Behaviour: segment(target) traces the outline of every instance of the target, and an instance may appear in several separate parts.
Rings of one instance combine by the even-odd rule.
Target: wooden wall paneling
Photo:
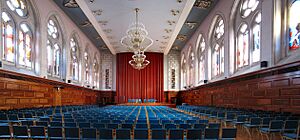
[[[235,77],[226,79],[212,83],[210,83],[184,91],[180,91],[178,96],[179,100],[185,103],[196,105],[211,105],[227,107],[245,108],[252,109],[262,110],[279,111],[286,111],[300,114],[300,71],[293,68],[300,66],[300,61],[297,62],[263,70]],[[192,94],[196,92],[196,95]]]

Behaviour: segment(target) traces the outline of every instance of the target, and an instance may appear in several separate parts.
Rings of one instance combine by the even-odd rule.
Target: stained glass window
[[[291,6],[289,10],[289,49],[291,50],[295,50],[299,48],[300,44],[300,12],[299,13],[300,5],[300,1],[295,1]]]
[[[253,37],[252,54],[252,62],[256,62],[260,61],[260,50],[261,46],[260,48],[261,32],[261,13],[258,13],[255,18],[253,26]]]
[[[48,30],[48,35],[50,35],[53,39],[54,37],[54,39],[58,37],[58,31],[57,27],[55,23],[51,18],[48,22],[48,26],[47,24]]]
[[[50,73],[52,72],[52,59],[53,61],[52,56],[53,56],[52,49],[52,45],[50,41],[48,39],[47,41],[47,72]]]
[[[242,4],[241,5],[241,15],[243,18],[247,18],[252,12],[256,10],[258,5],[259,5],[259,0],[243,0]]]
[[[236,62],[238,67],[242,67],[248,65],[249,57],[248,53],[249,47],[248,41],[249,39],[249,33],[248,28],[246,24],[242,24],[239,30],[238,35],[238,42],[236,50],[236,58],[237,62]]]
[[[99,71],[98,73],[99,68],[98,64],[97,59],[94,59],[93,67],[94,75],[94,82],[93,83],[94,87],[98,87],[98,81]]]
[[[24,0],[6,0],[6,3],[10,10],[14,11],[15,12],[20,16],[23,17],[27,16],[27,8],[26,1]]]
[[[231,62],[232,66],[234,66],[234,70],[237,71],[241,69],[243,69],[248,66],[254,66],[251,64],[253,64],[260,61],[260,52],[261,46],[260,48],[261,26],[261,11],[260,13],[261,7],[261,1],[259,0],[242,0],[239,4],[240,9],[241,10],[236,12],[235,21],[235,28],[234,26],[235,34],[235,44],[234,51],[234,55],[231,60],[235,60]]]
[[[6,12],[2,12],[2,41],[3,51],[2,49],[3,55],[3,59],[9,62],[15,62],[15,54],[14,37],[14,31],[15,29],[14,24],[10,16]]]
[[[53,56],[54,54],[54,64],[53,62],[54,66],[53,64],[54,72],[53,74],[59,76],[60,68],[60,61],[61,53],[60,48],[58,44],[55,44],[54,47]]]
[[[1,49],[2,59],[6,62],[13,64],[16,66],[22,66],[19,68],[25,68],[28,70],[33,70],[33,62],[34,44],[35,26],[35,22],[34,13],[32,8],[28,8],[30,5],[30,1],[24,0],[5,0],[3,1],[1,17],[2,18],[1,23],[2,38],[1,41],[2,48]],[[9,64],[5,63],[3,64]]]
[[[90,83],[90,77],[89,70],[90,72],[89,63],[89,56],[87,52],[84,53],[85,68],[85,79],[86,83]]]
[[[31,67],[32,58],[31,50],[32,52],[32,41],[31,32],[27,24],[23,23],[20,26],[21,30],[19,31],[18,40],[18,50],[19,58],[18,60],[19,64],[27,67]]]
[[[199,41],[198,56],[199,60],[198,67],[198,79],[199,81],[203,81],[205,78],[205,62],[204,64],[205,60],[204,62],[205,56],[205,41],[201,33],[199,36]]]
[[[78,52],[78,44],[76,40],[75,40],[73,36],[70,40],[71,54],[71,60],[72,62],[71,67],[72,79],[76,81],[80,80],[79,79],[79,67]]]
[[[195,61],[195,57],[193,52],[192,51],[190,55],[189,68],[189,81],[190,85],[193,84],[194,84],[195,71],[193,70],[195,70],[194,65]]]
[[[224,72],[224,31],[225,33],[224,26],[224,22],[222,18],[220,17],[218,17],[217,21],[214,28],[212,39],[212,62],[212,66],[213,76],[219,76],[223,74]]]
[[[61,52],[62,36],[60,36],[60,33],[56,18],[56,17],[53,16],[48,20],[47,27],[48,38],[47,47],[48,73],[50,76],[54,76],[56,77],[60,76],[61,66],[61,60],[62,56]]]

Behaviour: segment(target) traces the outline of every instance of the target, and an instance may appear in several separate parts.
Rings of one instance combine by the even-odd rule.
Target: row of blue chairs
[[[182,106],[178,106],[177,108],[198,116],[200,117],[217,120],[225,124],[229,123],[235,126],[240,126],[245,129],[248,133],[250,137],[252,137],[251,130],[254,129],[258,131],[262,136],[266,136],[268,139],[272,139],[276,133],[282,134],[281,135],[286,138],[295,139],[299,136],[299,116],[288,113],[265,112],[261,111],[256,112],[247,110],[236,109],[226,108],[211,107],[199,106],[193,106],[186,105]]]
[[[180,129],[172,129],[168,130],[162,129],[152,129],[151,131],[147,129],[133,129],[135,130],[127,129],[118,129],[114,130],[110,129],[100,129],[98,130],[94,128],[88,128],[68,127],[52,127],[32,126],[28,128],[27,126],[15,126],[11,129],[7,126],[0,126],[0,139],[12,139],[10,138],[18,139],[74,139],[91,139],[89,140],[98,139],[138,139],[142,140],[151,139],[161,139],[179,140],[185,139],[189,140],[200,139],[217,139],[226,140],[233,137],[236,137],[236,132],[237,132],[236,128],[223,128],[221,138],[219,135],[219,129],[207,128],[203,131],[200,129],[190,129],[186,130]]]

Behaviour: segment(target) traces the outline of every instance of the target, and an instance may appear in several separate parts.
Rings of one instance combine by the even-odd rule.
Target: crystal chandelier
[[[130,60],[129,63],[134,69],[140,70],[145,68],[150,62],[150,61],[144,59],[146,59],[146,55],[144,55],[144,52],[140,51],[138,52],[134,52],[136,53],[132,56],[133,60]]]
[[[144,68],[150,63],[148,60],[144,60],[146,59],[146,55],[144,55],[144,53],[147,49],[149,47],[153,44],[153,40],[147,36],[148,34],[147,30],[146,30],[144,25],[142,23],[138,22],[138,13],[139,9],[137,8],[135,8],[136,18],[136,22],[129,26],[129,28],[126,33],[127,35],[122,38],[121,40],[121,44],[125,46],[129,49],[134,52],[134,55],[132,56],[133,60],[130,60],[129,63],[132,67],[139,70]]]

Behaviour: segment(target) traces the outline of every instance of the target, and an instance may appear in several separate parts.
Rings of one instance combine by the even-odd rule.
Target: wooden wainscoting
[[[55,81],[37,77],[11,72],[10,71],[0,70],[0,110],[15,109],[37,107],[59,106],[64,105],[78,105],[93,104],[97,104],[97,96],[101,96],[101,92],[94,90],[82,87]]]
[[[226,107],[244,108],[251,109],[263,110],[278,111],[291,112],[295,113],[300,114],[300,62],[296,62],[284,65],[255,72],[239,76],[200,86],[189,90],[179,92],[178,98],[182,103],[186,103],[194,105],[210,105]]]

